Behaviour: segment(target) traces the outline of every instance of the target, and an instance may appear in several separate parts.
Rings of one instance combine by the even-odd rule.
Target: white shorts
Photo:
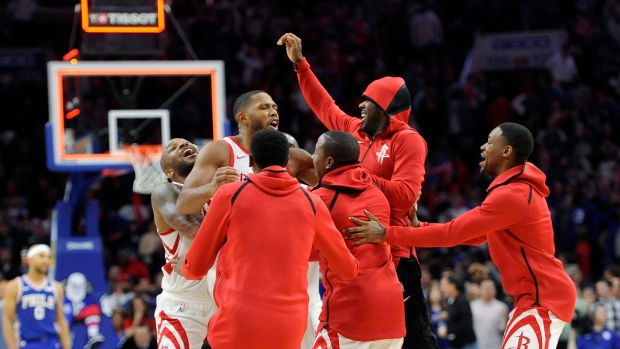
[[[208,322],[215,313],[217,309],[213,300],[198,300],[169,293],[165,291],[156,298],[157,306],[155,312],[155,316],[157,331],[157,338],[158,348],[192,349],[201,347],[203,342],[206,337]]]
[[[366,342],[351,340],[341,335],[330,329],[324,328],[316,335],[314,344],[312,348],[315,349],[402,349],[403,338],[387,339]]]
[[[313,345],[316,332],[319,322],[319,317],[322,310],[322,300],[319,291],[320,273],[319,262],[309,262],[309,267],[307,275],[308,279],[309,306],[308,313],[308,325],[301,344],[301,349],[311,349]]]
[[[566,323],[560,319],[547,309],[539,307],[517,307],[510,313],[508,323],[503,340],[502,349],[556,349],[560,335]]]

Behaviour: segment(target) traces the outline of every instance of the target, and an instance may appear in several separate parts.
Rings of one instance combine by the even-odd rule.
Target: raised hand
[[[301,39],[295,35],[291,33],[286,33],[278,40],[277,45],[285,45],[288,57],[293,63],[297,63],[303,60]]]

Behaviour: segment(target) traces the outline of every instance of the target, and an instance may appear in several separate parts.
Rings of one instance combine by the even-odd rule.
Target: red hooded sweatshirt
[[[507,293],[515,296],[515,307],[542,307],[548,309],[565,322],[571,322],[576,300],[576,292],[574,284],[565,271],[561,262],[554,257],[555,250],[552,224],[546,200],[549,190],[545,183],[546,178],[543,172],[529,162],[512,168],[495,178],[487,190],[487,196],[480,206],[473,209],[446,224],[432,224],[428,226],[417,228],[387,227],[385,240],[389,243],[409,244],[422,247],[449,247],[474,241],[480,244],[487,240],[490,254],[502,277],[502,284]]]
[[[309,63],[304,59],[297,64],[298,81],[305,99],[315,114],[329,130],[340,130],[350,133],[358,140],[360,147],[360,162],[369,172],[390,203],[390,226],[409,226],[408,219],[411,209],[417,198],[425,173],[424,164],[427,153],[427,146],[422,136],[408,125],[410,110],[410,98],[403,78],[387,77],[372,82],[361,97],[372,101],[390,117],[390,124],[386,131],[372,138],[362,130],[360,118],[349,116],[338,107],[310,69]],[[392,246],[392,254],[396,257],[409,257],[409,247]]]
[[[348,248],[359,262],[359,274],[354,280],[344,280],[333,273],[324,258],[320,257],[320,264],[325,290],[323,297],[323,307],[319,318],[322,323],[318,326],[328,326],[347,338],[365,342],[385,339],[402,338],[406,334],[402,292],[402,286],[399,282],[387,243],[352,245],[352,240],[346,240]],[[362,219],[367,219],[363,210],[368,208],[384,224],[389,224],[389,203],[380,190],[373,184],[370,174],[358,164],[339,167],[325,174],[321,181],[312,191],[319,196],[330,210],[331,216],[339,232],[355,225],[348,218],[352,216]]]
[[[214,297],[218,310],[209,323],[208,332],[208,342],[215,348],[242,349],[298,349],[307,327],[308,311],[307,274],[309,258],[313,245],[328,259],[330,270],[345,280],[354,279],[358,271],[358,264],[347,248],[339,231],[335,228],[327,209],[319,197],[301,188],[297,180],[289,175],[282,167],[271,166],[256,174],[250,174],[247,181],[228,184],[219,189],[186,256],[182,269],[183,275],[189,280],[202,278],[214,263],[219,251]]]

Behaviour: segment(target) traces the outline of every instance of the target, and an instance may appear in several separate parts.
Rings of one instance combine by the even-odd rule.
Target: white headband
[[[51,254],[51,250],[49,246],[43,244],[39,244],[37,245],[33,245],[28,251],[25,258],[29,259],[42,252],[47,252]]]

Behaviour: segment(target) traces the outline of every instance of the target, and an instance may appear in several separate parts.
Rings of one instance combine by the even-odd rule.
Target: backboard
[[[165,144],[170,138],[181,137],[200,144],[205,139],[219,139],[225,136],[226,113],[225,102],[224,65],[222,61],[106,61],[86,62],[80,61],[76,63],[64,62],[48,62],[48,81],[50,121],[46,128],[47,163],[49,169],[62,172],[79,171],[98,171],[106,169],[132,169],[130,156],[122,150],[129,145]]]

